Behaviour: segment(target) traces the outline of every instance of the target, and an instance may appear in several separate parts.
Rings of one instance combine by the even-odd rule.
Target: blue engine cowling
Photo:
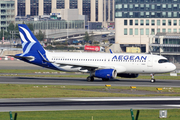
[[[112,69],[99,69],[101,70],[96,70],[94,76],[100,78],[108,78],[108,79],[112,78],[116,78],[117,74],[116,70]]]
[[[117,76],[125,78],[136,78],[140,75],[139,74],[129,73],[121,73],[117,74]]]

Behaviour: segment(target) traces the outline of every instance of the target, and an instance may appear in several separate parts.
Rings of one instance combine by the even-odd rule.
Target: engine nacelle
[[[137,78],[139,74],[129,73],[120,73],[118,74],[117,75],[117,76],[125,78]]]
[[[94,74],[95,77],[102,78],[110,78],[108,79],[112,78],[116,78],[117,74],[117,71],[113,69],[99,69],[101,70],[96,70]]]

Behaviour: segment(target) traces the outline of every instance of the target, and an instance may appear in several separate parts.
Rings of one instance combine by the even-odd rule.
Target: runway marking
[[[112,99],[114,98],[108,99],[105,98],[101,99],[103,98],[100,99],[96,98],[98,99],[93,99],[89,98],[91,99],[67,99],[65,100],[76,101],[151,101],[149,100],[154,101],[162,101],[171,100],[175,101],[176,100],[180,100],[180,98],[129,98],[127,99],[128,98],[121,99],[123,98],[116,98]]]
[[[162,106],[174,107],[180,107],[180,105],[164,105]]]

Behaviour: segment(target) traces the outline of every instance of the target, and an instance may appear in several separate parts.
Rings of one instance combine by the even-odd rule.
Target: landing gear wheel
[[[109,79],[107,78],[102,78],[102,81],[109,81]]]
[[[92,77],[88,76],[87,79],[88,82],[94,81],[94,77]]]
[[[154,75],[155,74],[151,74],[151,78],[150,82],[153,83],[155,82]]]
[[[151,79],[150,82],[153,83],[155,82],[155,79]]]

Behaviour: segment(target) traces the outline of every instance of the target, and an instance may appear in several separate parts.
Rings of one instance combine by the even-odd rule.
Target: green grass
[[[39,111],[21,112],[17,112],[17,120],[92,120],[92,116],[93,116],[93,120],[131,120],[130,111],[131,110],[73,110],[69,111]],[[159,110],[140,110],[139,117],[139,119],[137,120],[156,120],[160,119],[159,116]],[[180,116],[180,110],[178,109],[168,109],[167,112],[167,116],[166,120],[179,120]],[[9,113],[7,112],[1,112],[0,115],[0,119],[3,120],[9,120]],[[136,115],[137,110],[133,110],[135,117]],[[13,112],[13,116],[14,114],[16,112]]]
[[[73,72],[66,72],[69,74],[69,73],[73,75],[68,75],[62,73],[65,73],[61,71],[49,70],[30,70],[16,69],[12,69],[8,70],[0,69],[0,74],[1,72],[0,76],[15,76],[28,77],[32,77],[32,75],[28,75],[29,73],[38,73],[33,75],[33,77],[66,77],[81,78],[85,78],[85,80],[88,75],[89,77],[89,74],[76,74]],[[180,80],[180,76],[170,76],[169,73],[164,73],[166,74],[159,74],[156,76],[155,74],[155,79],[164,80]],[[145,74],[141,74],[137,77],[139,78],[131,78],[133,79],[149,79],[151,78],[150,75]],[[20,74],[22,73],[26,73],[28,74],[20,75]],[[39,73],[37,72],[42,73],[47,73],[45,74],[38,74]],[[119,77],[117,77],[117,79],[122,79]],[[126,78],[129,79],[130,79],[130,78]]]
[[[30,85],[12,84],[0,84],[0,98],[51,98],[70,97],[140,97],[159,96],[180,96],[180,88],[167,88],[163,89],[161,93],[155,94],[157,92],[156,87],[137,87],[137,91],[141,91],[144,93],[146,93],[146,91],[155,91],[151,94],[146,94],[144,95],[136,94],[136,91],[131,91],[130,89],[131,89],[129,85],[129,87],[113,86],[109,89],[108,89],[104,86],[85,86],[65,85]],[[123,90],[129,90],[129,93],[121,93],[119,92]],[[115,89],[115,93],[114,91]]]

